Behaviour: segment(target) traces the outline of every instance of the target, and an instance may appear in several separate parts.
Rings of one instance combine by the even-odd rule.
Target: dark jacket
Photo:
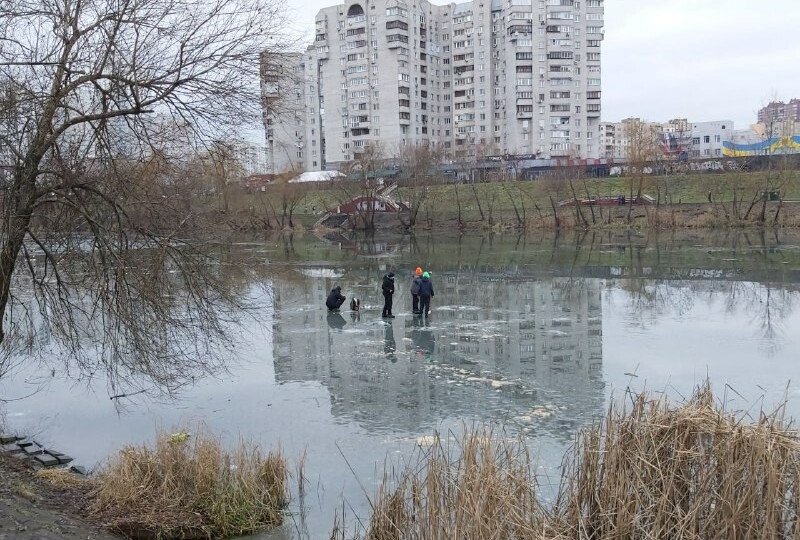
[[[326,302],[326,306],[330,309],[338,309],[343,303],[346,297],[341,294],[341,287],[337,287],[333,288],[327,298]]]
[[[382,283],[382,291],[385,293],[393,294],[395,290],[394,277],[394,273],[384,275]]]
[[[434,292],[432,283],[429,278],[422,277],[420,281],[419,290],[419,296],[427,296],[432,297],[434,296]]]
[[[412,279],[412,281],[410,289],[410,293],[413,295],[418,295],[419,293],[419,285],[421,280],[421,276],[414,275]]]

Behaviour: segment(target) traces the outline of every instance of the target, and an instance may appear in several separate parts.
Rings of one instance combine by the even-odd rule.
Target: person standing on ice
[[[421,267],[417,267],[413,276],[410,288],[410,292],[412,296],[412,310],[413,314],[417,314],[421,313],[419,306],[419,285],[421,281],[421,277],[423,272]]]
[[[382,291],[384,298],[384,305],[382,315],[383,318],[395,318],[392,312],[392,308],[393,296],[395,289],[394,279],[395,275],[392,271],[383,276],[382,285]]]
[[[419,287],[420,307],[420,313],[424,314],[427,317],[430,311],[430,305],[431,299],[434,295],[433,287],[429,272],[423,272]]]

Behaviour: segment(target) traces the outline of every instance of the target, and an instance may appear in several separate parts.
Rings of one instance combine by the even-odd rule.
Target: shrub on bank
[[[94,492],[94,510],[111,530],[130,537],[143,538],[219,538],[243,534],[282,523],[284,509],[288,502],[288,475],[286,458],[278,451],[263,455],[257,446],[241,442],[232,453],[223,451],[220,441],[202,433],[191,437],[182,432],[173,435],[159,433],[154,448],[129,446],[121,450],[98,476],[98,484]]]
[[[800,444],[796,432],[788,428],[780,414],[762,414],[754,421],[736,417],[714,402],[710,388],[704,386],[688,401],[677,406],[642,394],[634,395],[629,407],[612,406],[602,421],[580,433],[575,445],[566,457],[555,502],[547,505],[534,496],[537,484],[521,440],[498,437],[488,428],[467,430],[464,434],[444,444],[437,438],[432,448],[419,448],[416,456],[397,470],[388,474],[373,504],[374,511],[363,538],[370,540],[428,539],[477,540],[487,538],[541,539],[588,538],[599,540],[622,538],[669,538],[675,540],[705,538],[797,538],[800,532]],[[345,531],[335,525],[332,538],[346,539]]]

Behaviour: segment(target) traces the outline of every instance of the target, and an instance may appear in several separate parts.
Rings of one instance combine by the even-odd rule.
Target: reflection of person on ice
[[[419,289],[420,304],[419,308],[420,312],[426,316],[428,316],[430,311],[430,305],[431,299],[434,295],[433,285],[430,279],[430,275],[427,271],[422,274],[420,282]]]
[[[347,298],[341,294],[341,287],[336,285],[331,291],[328,296],[326,301],[326,305],[329,310],[338,310],[344,302],[344,300]]]
[[[421,276],[423,272],[421,267],[417,267],[413,276],[410,288],[410,292],[412,296],[412,312],[416,314],[420,313],[419,306],[419,285],[421,281]]]

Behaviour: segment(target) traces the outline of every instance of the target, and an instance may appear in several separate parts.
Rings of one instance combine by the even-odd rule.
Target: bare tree
[[[214,193],[217,197],[218,211],[227,213],[229,209],[228,185],[241,178],[244,169],[239,159],[236,154],[236,148],[234,143],[223,140],[214,140],[206,152],[208,164],[206,168],[206,173],[210,175],[214,186]]]
[[[413,229],[417,223],[420,210],[427,200],[431,190],[429,185],[439,177],[438,166],[443,160],[443,154],[439,149],[428,146],[415,146],[410,149],[399,154],[399,161],[402,168],[408,175],[408,179],[405,185],[404,193],[406,194],[409,211],[407,219],[403,220],[403,225],[408,229]]]
[[[356,228],[370,231],[375,229],[375,217],[379,196],[383,188],[380,172],[384,166],[386,161],[383,149],[378,142],[365,147],[362,152],[355,154],[355,159],[345,165],[341,172],[347,174],[349,179],[338,182],[341,192],[340,203],[348,203],[360,198],[361,202],[357,204],[352,225]]]
[[[307,192],[308,188],[306,183],[298,182],[290,182],[296,175],[292,172],[287,172],[277,176],[273,182],[269,185],[267,193],[271,196],[266,199],[271,211],[277,226],[279,229],[294,228],[294,214],[298,206],[305,196]],[[279,205],[279,209],[275,207],[275,201]]]
[[[2,231],[0,245],[0,343],[12,336],[23,337],[47,321],[49,333],[76,354],[92,343],[100,355],[84,354],[83,359],[102,364],[111,374],[144,373],[172,388],[177,378],[193,375],[178,359],[203,369],[202,359],[223,336],[223,306],[236,301],[227,291],[212,257],[181,240],[196,234],[193,219],[176,188],[174,171],[162,166],[157,156],[215,139],[217,131],[258,117],[258,56],[269,36],[279,36],[283,23],[280,2],[252,0],[3,0],[0,7],[0,161],[7,173],[2,178]],[[186,134],[185,142],[164,134],[166,125]]]
[[[641,198],[649,167],[658,160],[660,154],[659,145],[659,128],[655,125],[636,118],[631,118],[624,121],[625,138],[627,139],[627,157],[629,161],[628,183],[629,191],[628,195],[629,199],[628,204],[627,221],[630,222],[634,200]]]

